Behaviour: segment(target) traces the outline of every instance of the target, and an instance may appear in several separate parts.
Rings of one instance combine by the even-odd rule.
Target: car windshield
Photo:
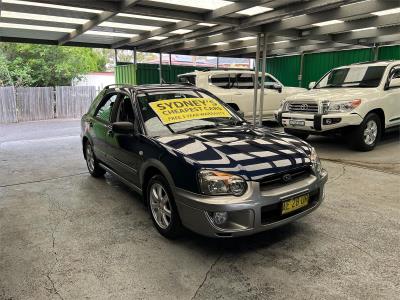
[[[371,88],[379,86],[384,72],[387,66],[361,66],[354,66],[346,68],[335,69],[331,71],[322,78],[315,88],[350,88],[354,87],[361,88]]]
[[[235,112],[219,100],[209,95],[196,90],[159,90],[157,91],[143,91],[138,94],[137,97],[145,128],[148,135],[153,137],[170,135],[175,133],[185,133],[194,130],[199,130],[224,126],[240,125],[244,122]]]

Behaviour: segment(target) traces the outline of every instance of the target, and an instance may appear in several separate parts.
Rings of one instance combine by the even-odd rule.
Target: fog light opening
[[[226,212],[214,212],[213,215],[213,220],[215,224],[220,225],[224,224],[227,221],[228,217],[228,213]]]

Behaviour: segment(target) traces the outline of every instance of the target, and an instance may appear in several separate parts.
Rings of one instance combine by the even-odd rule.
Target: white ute
[[[351,147],[363,151],[368,151],[373,149],[385,130],[400,125],[400,60],[395,61],[386,61],[359,63],[333,69],[322,77],[317,83],[311,82],[309,91],[288,97],[282,102],[280,108],[275,114],[276,119],[284,128],[285,132],[298,136],[305,139],[310,134],[326,134],[339,132],[345,136]]]
[[[212,71],[199,71],[178,75],[178,81],[181,83],[191,84],[209,91],[234,108],[242,112],[245,118],[250,119],[253,115],[254,89],[254,71],[236,70],[214,70]],[[266,73],[265,82],[263,113],[263,119],[268,120],[274,119],[274,113],[279,107],[282,100],[289,96],[306,91],[306,89],[300,88],[283,86],[280,81],[270,74]],[[259,73],[258,85],[260,90],[261,73]],[[259,100],[258,105],[259,108]]]

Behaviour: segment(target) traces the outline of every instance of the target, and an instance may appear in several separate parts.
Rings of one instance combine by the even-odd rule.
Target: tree
[[[101,71],[105,70],[106,61],[106,57],[99,52],[89,48],[69,47],[42,45],[4,43],[0,45],[0,81],[4,83],[10,83],[10,77],[13,84],[17,86],[45,86],[70,85],[72,79],[90,72]]]

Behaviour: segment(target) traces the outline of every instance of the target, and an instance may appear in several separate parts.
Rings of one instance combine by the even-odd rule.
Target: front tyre
[[[155,175],[150,180],[148,185],[146,194],[151,217],[156,228],[160,234],[167,238],[172,239],[179,237],[182,233],[183,229],[175,202],[168,183],[164,177],[160,175]]]
[[[361,151],[370,151],[374,149],[377,143],[381,137],[382,127],[381,120],[378,115],[374,113],[370,113],[365,117],[363,122],[348,133],[348,141],[350,146],[355,149]]]
[[[85,157],[88,170],[90,174],[94,177],[100,177],[104,175],[106,171],[102,168],[100,167],[98,162],[94,154],[93,147],[89,141],[87,141],[85,145]]]
[[[306,140],[309,136],[310,135],[309,133],[305,131],[292,129],[288,128],[284,128],[284,131],[285,133],[293,135],[303,140]]]

